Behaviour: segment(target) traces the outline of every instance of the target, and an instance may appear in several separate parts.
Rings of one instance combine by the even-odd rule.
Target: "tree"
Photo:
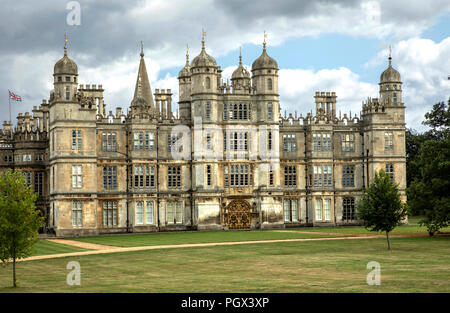
[[[431,127],[431,130],[427,132],[428,139],[421,143],[418,154],[411,163],[413,168],[419,169],[418,174],[413,180],[407,190],[408,200],[408,205],[412,213],[422,213],[426,217],[419,223],[426,226],[431,237],[442,228],[448,226],[450,222],[450,98],[448,103],[441,102],[434,105],[432,110],[424,115],[426,119],[423,124]]]
[[[20,171],[13,171],[10,170],[0,175],[0,259],[4,265],[12,261],[13,265],[13,287],[17,287],[16,276],[16,260],[30,256],[32,252],[32,247],[37,240],[38,231],[44,224],[44,218],[40,216],[40,211],[35,209],[36,194],[32,191],[31,187],[26,185],[26,182]]]
[[[430,140],[423,143],[416,163],[420,170],[420,178],[416,178],[407,190],[408,200],[408,204],[412,212],[423,212],[425,218],[419,223],[426,226],[431,237],[442,228],[448,226],[450,219],[450,136],[443,140]]]
[[[407,214],[406,206],[401,200],[397,184],[391,181],[391,177],[382,170],[378,172],[375,172],[374,178],[366,189],[365,189],[361,199],[357,205],[358,217],[363,220],[365,227],[371,231],[382,231],[386,233],[387,242],[389,251],[391,248],[389,234],[395,227],[401,224]]]

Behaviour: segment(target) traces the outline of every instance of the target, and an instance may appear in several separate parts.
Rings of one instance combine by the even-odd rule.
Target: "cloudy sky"
[[[69,25],[77,22],[77,12],[71,1],[55,0],[0,0],[0,95],[0,110],[1,120],[8,120],[8,88],[23,97],[23,102],[13,104],[12,115],[31,110],[33,106],[48,98],[52,85],[53,64],[63,55],[64,33],[69,36],[69,55],[79,66],[79,82],[83,84],[103,84],[108,112],[116,107],[128,108],[132,98],[139,61],[140,41],[145,41],[145,58],[152,88],[172,88],[175,103],[178,99],[177,73],[184,66],[186,45],[190,47],[191,60],[200,52],[202,28],[207,32],[206,40],[207,50],[224,70],[224,79],[228,78],[238,63],[239,47],[243,48],[243,63],[248,66],[261,54],[264,30],[268,35],[268,53],[277,60],[280,70],[280,98],[282,111],[304,113],[313,109],[315,91],[336,91],[338,98],[338,111],[359,113],[362,101],[370,97],[377,97],[380,73],[387,67],[388,47],[392,46],[393,66],[400,71],[403,83],[403,98],[406,105],[407,126],[420,130],[425,129],[421,124],[424,114],[435,103],[450,98],[450,13],[450,0],[371,0],[367,1],[297,0],[193,0],[189,1],[157,0],[100,1],[80,0],[80,25]]]

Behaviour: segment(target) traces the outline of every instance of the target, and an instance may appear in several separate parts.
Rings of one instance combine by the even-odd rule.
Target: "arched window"
[[[211,81],[209,77],[206,77],[206,89],[210,89],[211,87]]]
[[[268,78],[267,82],[268,84],[268,90],[272,90],[273,88],[273,83],[271,78]]]

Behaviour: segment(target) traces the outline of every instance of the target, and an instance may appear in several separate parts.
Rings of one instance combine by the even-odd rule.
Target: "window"
[[[331,134],[329,133],[321,133],[323,134],[318,133],[314,133],[312,137],[313,141],[313,151],[327,151],[331,150],[332,146],[331,141]]]
[[[155,146],[155,135],[152,131],[151,133],[149,133],[150,140],[149,145],[149,150],[153,151]]]
[[[155,142],[154,133],[152,132],[135,132],[133,135],[133,144],[134,150],[149,150],[153,151]],[[115,140],[115,133],[114,135],[114,142]]]
[[[42,196],[43,194],[43,177],[44,173],[42,172],[35,172],[34,177],[34,191],[39,195],[37,196]]]
[[[248,151],[249,147],[249,133],[247,132],[229,132],[229,148],[230,150],[239,151]],[[226,146],[227,142],[227,135],[225,131],[224,136],[224,149],[226,152],[227,148]]]
[[[294,134],[285,134],[287,135],[283,135],[283,150],[288,152],[292,152],[296,151],[296,135]]]
[[[110,152],[112,151],[116,151],[117,146],[116,139],[116,133],[103,133],[102,136],[102,151],[106,151]]]
[[[146,204],[146,210],[145,214],[146,218],[146,224],[153,224],[153,201],[148,201]]]
[[[230,164],[225,166],[224,172],[225,186],[236,187],[251,186],[253,177],[252,174],[252,169],[253,171],[252,165],[244,164]]]
[[[332,220],[331,219],[331,199],[325,199],[324,202],[324,219],[328,221]]]
[[[227,104],[224,104],[223,107],[223,120],[227,120]]]
[[[356,219],[355,208],[355,202],[354,198],[344,198],[343,201],[343,220],[354,220]]]
[[[396,105],[397,103],[397,93],[394,92],[393,95],[393,104]]]
[[[168,187],[171,188],[180,188],[181,186],[181,167],[179,166],[169,166],[168,169]]]
[[[268,103],[267,117],[269,121],[272,121],[273,117],[273,108],[272,103]]]
[[[271,164],[269,164],[269,186],[273,186],[274,184],[274,174],[273,165]]]
[[[284,185],[287,186],[291,187],[296,186],[296,166],[285,166],[284,169]]]
[[[62,82],[62,77],[60,76],[58,76],[58,82]]]
[[[181,147],[182,149],[181,142],[181,133],[177,133],[179,134],[168,134],[168,151],[171,152],[181,152]]]
[[[319,221],[323,221],[323,220],[327,221],[331,221],[331,199],[323,199],[325,200],[320,199],[316,199],[315,212],[315,220]]]
[[[31,154],[26,154],[22,155],[22,158],[23,162],[31,162]]]
[[[353,152],[354,150],[354,135],[352,134],[342,134],[341,137],[341,147],[343,152]]]
[[[112,226],[117,226],[117,202],[115,201],[107,201],[103,202],[103,225],[111,227]]]
[[[212,150],[211,135],[210,133],[206,133],[206,149],[211,151]]]
[[[268,133],[268,150],[271,151],[272,149],[272,133],[270,130]]]
[[[70,76],[65,76],[65,80],[66,82],[70,82],[71,81]]]
[[[78,226],[79,227],[83,226],[82,225],[82,202],[80,201],[73,201],[72,214],[72,222],[74,227]]]
[[[332,186],[333,179],[332,176],[332,166],[328,165],[315,165],[317,166],[313,166],[314,180],[314,186]]]
[[[394,177],[394,169],[393,164],[386,164],[385,167],[385,171],[386,173],[390,178],[392,182],[395,182]]]
[[[207,102],[205,108],[205,117],[207,121],[208,119],[208,122],[211,118],[211,106],[209,102]]]
[[[206,181],[207,186],[211,186],[212,183],[211,178],[211,165],[207,165],[206,167],[206,171],[207,183]]]
[[[107,166],[103,167],[103,185],[104,189],[116,189],[117,187],[117,170],[116,166]]]
[[[295,199],[291,200],[284,200],[283,202],[284,214],[284,218],[285,222],[294,222],[298,221],[298,217],[297,200]]]
[[[68,86],[66,86],[66,100],[70,100],[70,87]]]
[[[354,166],[343,166],[342,177],[342,185],[345,186],[354,186]]]
[[[72,167],[72,187],[75,188],[82,188],[82,166],[80,165],[75,165],[73,166]]]
[[[393,150],[393,133],[391,132],[385,132],[384,136],[385,140],[385,150]]]
[[[154,166],[135,165],[137,166],[134,166],[134,187],[137,188],[151,188],[155,187],[155,170]]]
[[[31,172],[23,172],[22,174],[26,181],[27,186],[30,186],[31,184]]]
[[[138,225],[142,225],[144,220],[144,203],[143,201],[140,201],[136,202],[136,224]]]
[[[211,87],[211,79],[208,77],[206,77],[206,89],[210,89]]]
[[[168,202],[167,205],[167,222],[170,224],[178,223],[182,223],[183,219],[183,203],[182,201],[179,201],[175,202]]]
[[[81,130],[72,130],[72,150],[80,150],[82,147],[82,135]]]
[[[316,199],[315,212],[315,220],[319,220],[319,221],[323,219],[322,214],[322,199]]]
[[[267,82],[268,88],[268,90],[272,90],[273,88],[273,82],[271,78],[268,78]]]

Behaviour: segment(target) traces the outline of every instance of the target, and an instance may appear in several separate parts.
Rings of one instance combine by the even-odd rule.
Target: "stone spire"
[[[136,84],[134,96],[132,103],[140,102],[145,99],[145,104],[153,110],[155,109],[155,107],[149,80],[144,59],[143,46],[143,42],[141,42],[140,64],[139,67]]]

